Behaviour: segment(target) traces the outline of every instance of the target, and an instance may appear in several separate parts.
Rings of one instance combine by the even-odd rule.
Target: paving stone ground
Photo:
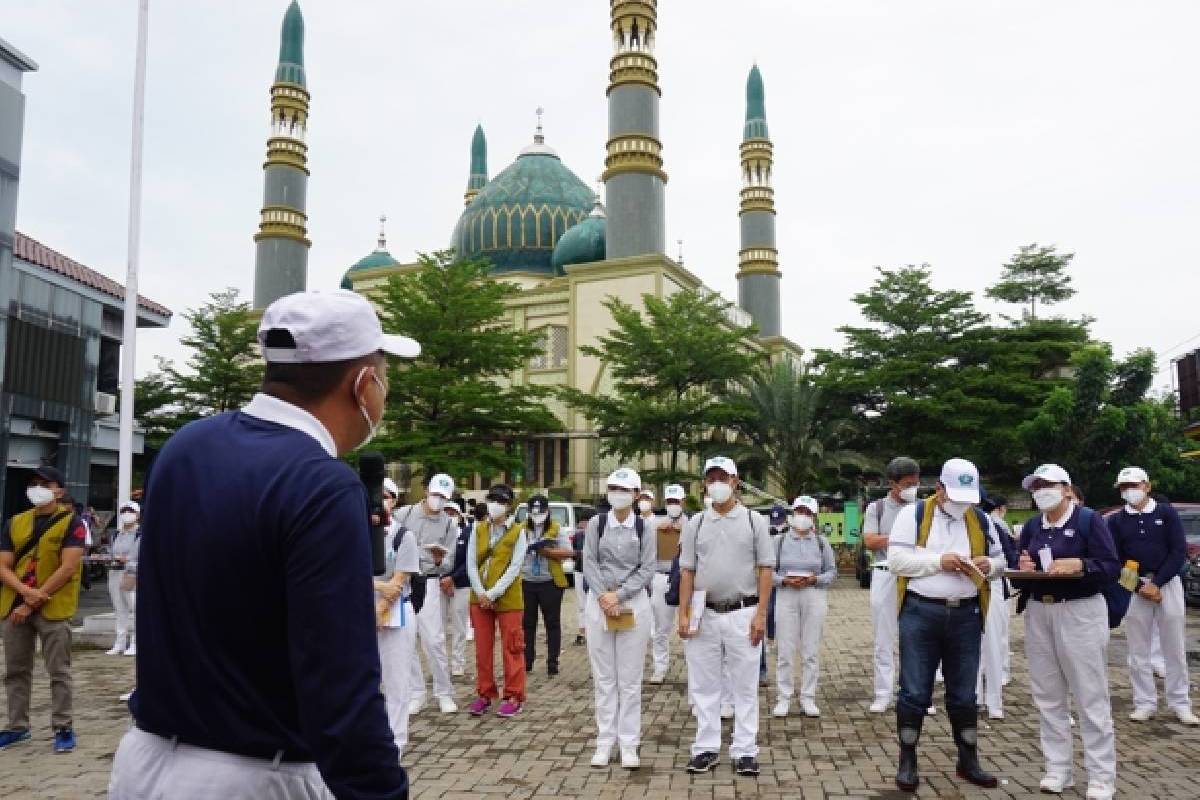
[[[760,690],[760,737],[762,773],[757,779],[736,777],[730,770],[726,751],[716,772],[697,778],[683,772],[695,728],[684,697],[686,675],[679,642],[675,640],[667,683],[643,689],[642,769],[630,773],[616,766],[596,770],[589,766],[594,740],[591,685],[585,648],[573,646],[574,593],[566,599],[562,675],[548,677],[543,658],[529,678],[527,708],[514,720],[439,714],[432,704],[411,720],[411,744],[405,758],[416,798],[445,800],[503,798],[599,798],[603,800],[662,800],[752,798],[902,798],[892,782],[896,754],[894,716],[867,713],[871,690],[870,635],[867,593],[844,577],[831,589],[818,697],[821,719],[768,717],[773,690]],[[113,754],[129,717],[117,698],[133,685],[133,660],[81,649],[75,653],[77,752],[61,756],[51,753],[47,676],[36,669],[33,712],[35,741],[0,753],[0,799],[104,797]],[[992,791],[961,784],[954,776],[954,748],[944,710],[927,721],[921,745],[922,798],[1020,798],[1036,796],[1041,772],[1037,717],[1029,696],[1021,620],[1012,625],[1014,680],[1005,691],[1005,720],[981,723],[981,754],[986,766],[1007,782]],[[1109,660],[1118,756],[1118,795],[1142,800],[1200,798],[1200,730],[1185,728],[1164,712],[1148,723],[1136,724],[1126,719],[1131,707],[1123,633],[1114,634]],[[1086,785],[1078,737],[1076,741],[1077,788],[1064,793],[1065,798],[1081,798]],[[1191,654],[1192,700],[1200,711],[1200,653]],[[463,709],[473,696],[470,666],[467,678],[455,679],[458,700]],[[1200,629],[1200,611],[1189,610],[1189,644],[1194,648]],[[724,723],[726,747],[731,723]]]

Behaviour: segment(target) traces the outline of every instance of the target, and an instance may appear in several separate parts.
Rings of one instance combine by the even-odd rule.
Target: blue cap
[[[769,517],[771,525],[779,525],[786,522],[788,514],[787,510],[781,505],[777,504],[772,507],[769,513]]]

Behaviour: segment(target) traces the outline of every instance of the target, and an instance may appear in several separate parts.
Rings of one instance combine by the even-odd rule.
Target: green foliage
[[[652,483],[694,479],[680,456],[701,456],[712,450],[712,431],[726,428],[738,418],[739,408],[724,397],[729,386],[751,372],[761,357],[754,355],[749,342],[755,328],[734,326],[725,314],[729,304],[718,297],[684,289],[665,299],[643,294],[644,312],[615,297],[603,303],[613,316],[614,326],[607,336],[600,337],[600,347],[582,346],[581,353],[601,359],[613,382],[612,393],[594,393],[571,388],[560,390],[560,397],[590,420],[601,437],[602,453],[633,461],[645,456],[667,454],[667,465],[643,470],[643,478]]]
[[[1047,306],[1068,299],[1075,294],[1070,276],[1066,274],[1066,269],[1074,257],[1073,253],[1058,254],[1055,246],[1041,246],[1034,243],[1023,247],[1002,267],[1003,271],[999,281],[986,290],[986,295],[994,299],[1016,304],[1029,304],[1028,319],[1036,319],[1038,301]]]
[[[421,256],[417,271],[392,277],[377,299],[384,330],[414,338],[423,350],[418,359],[392,364],[385,426],[375,444],[390,458],[421,465],[426,476],[442,471],[461,479],[477,473],[487,478],[522,467],[523,452],[512,444],[537,434],[561,429],[560,423],[543,404],[547,391],[535,386],[512,386],[512,377],[545,347],[539,334],[513,330],[506,322],[505,300],[520,291],[518,285],[491,279],[487,260],[456,260],[449,251]]]

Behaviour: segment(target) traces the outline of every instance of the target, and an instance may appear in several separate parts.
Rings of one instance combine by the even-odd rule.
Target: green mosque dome
[[[546,145],[539,129],[534,143],[524,149],[514,163],[487,182],[463,212],[453,233],[451,245],[463,258],[487,258],[493,265],[493,273],[523,271],[553,275],[562,273],[553,262],[554,248],[568,230],[585,220],[593,204],[594,195],[587,185],[562,163],[556,152]]]
[[[566,266],[603,261],[606,257],[606,236],[607,218],[603,207],[597,197],[592,212],[586,219],[569,229],[561,238],[553,251],[552,262],[555,272],[561,274]]]
[[[386,250],[386,235],[383,227],[387,218],[380,216],[380,231],[376,249],[353,264],[345,274],[340,285],[344,289],[353,289],[352,277],[354,273],[379,268],[399,265],[399,262]]]

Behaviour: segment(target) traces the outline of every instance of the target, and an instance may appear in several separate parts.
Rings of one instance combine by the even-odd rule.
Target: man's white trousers
[[[1003,713],[1003,693],[1004,659],[1007,646],[1007,617],[1008,607],[1003,596],[1003,580],[992,580],[991,585],[991,597],[983,634],[981,638],[981,651],[977,684],[977,701],[986,704],[990,713]]]
[[[1161,588],[1162,603],[1155,603],[1135,594],[1132,598],[1124,622],[1129,651],[1130,678],[1134,708],[1157,708],[1157,695],[1153,665],[1152,635],[1157,631],[1162,654],[1165,677],[1165,698],[1167,707],[1171,709],[1190,708],[1187,659],[1184,639],[1186,614],[1184,594],[1180,577],[1175,577]]]
[[[762,644],[751,645],[749,638],[750,623],[757,611],[755,606],[721,614],[705,609],[698,633],[684,643],[692,697],[694,701],[697,729],[691,752],[692,756],[707,752],[719,753],[721,746],[721,726],[722,674],[724,666],[728,668],[730,689],[735,712],[733,734],[729,752],[732,759],[758,755],[757,736],[759,712],[758,679]]]
[[[442,595],[438,578],[417,578],[426,581],[426,593],[421,610],[417,617],[416,630],[432,679],[434,697],[453,697],[453,690],[450,679],[445,640],[443,602],[446,598]],[[426,688],[419,657],[414,650],[411,666],[411,696],[414,701],[424,701]]]
[[[655,573],[652,582],[651,608],[653,625],[652,632],[652,657],[654,673],[665,674],[669,668],[670,636],[675,628],[676,609],[666,604],[666,594],[670,577],[664,573]]]
[[[445,619],[443,621],[444,627],[450,631],[450,640],[448,658],[451,671],[465,670],[465,649],[469,627],[469,601],[470,591],[469,587],[456,588],[452,596],[442,595]]]
[[[898,637],[898,615],[895,577],[888,571],[873,568],[870,587],[870,607],[874,638],[873,660],[874,666],[874,701],[891,704],[896,680],[896,645]]]

